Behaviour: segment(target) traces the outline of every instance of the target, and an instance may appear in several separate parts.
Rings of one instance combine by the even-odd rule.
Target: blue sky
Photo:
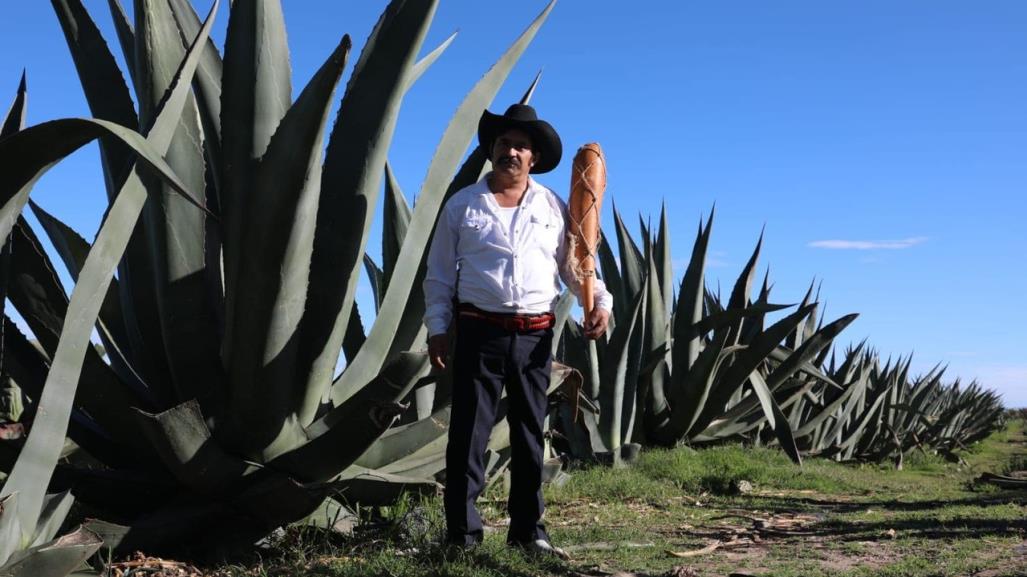
[[[1015,0],[974,3],[947,1],[686,1],[592,2],[561,0],[492,107],[499,112],[520,95],[539,69],[545,70],[533,104],[559,131],[569,152],[587,141],[600,141],[608,157],[609,183],[603,226],[612,232],[611,199],[633,226],[639,214],[656,219],[665,201],[672,226],[672,251],[681,273],[700,217],[717,204],[708,277],[728,291],[765,225],[767,229],[760,271],[769,266],[776,302],[798,302],[814,277],[820,283],[829,319],[854,311],[861,317],[840,336],[841,344],[867,339],[884,355],[914,354],[914,372],[947,362],[950,377],[975,378],[1002,393],[1010,406],[1027,406],[1027,309],[1020,304],[1027,293],[1027,58],[1027,4]],[[517,3],[442,0],[425,47],[433,47],[459,29],[455,43],[407,95],[390,158],[409,198],[415,196],[439,137],[465,93],[546,3],[534,0]],[[48,1],[10,2],[0,25],[0,108],[12,99],[23,66],[29,73],[29,123],[88,113],[64,40]],[[359,51],[385,1],[283,0],[291,45],[295,95],[343,34],[350,33]],[[87,148],[60,165],[38,185],[34,198],[89,238],[95,234],[105,199],[95,147]],[[113,45],[115,39],[105,0],[84,1]],[[569,162],[539,180],[566,195]],[[222,12],[215,35],[220,43],[227,18]],[[193,0],[205,13],[211,0]]]

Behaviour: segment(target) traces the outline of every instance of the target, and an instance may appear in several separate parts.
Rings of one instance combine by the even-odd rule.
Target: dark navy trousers
[[[456,343],[453,360],[454,377],[450,426],[446,457],[446,483],[444,498],[449,542],[466,545],[481,542],[484,526],[474,503],[484,488],[485,472],[484,456],[497,413],[502,392],[505,384],[507,397],[507,419],[510,430],[511,454],[511,486],[508,504],[510,520],[507,542],[528,542],[538,539],[548,539],[541,519],[544,508],[541,486],[543,455],[543,428],[551,366],[552,328],[519,333],[510,331],[484,320],[458,315]]]

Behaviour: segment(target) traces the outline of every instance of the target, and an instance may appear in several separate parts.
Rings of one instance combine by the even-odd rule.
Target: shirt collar
[[[540,185],[529,175],[527,189],[524,196],[521,201],[520,206],[526,206],[534,201],[534,196],[544,187]],[[491,190],[488,185],[488,178],[491,174],[491,170],[481,178],[478,183],[482,194],[492,194]],[[489,200],[490,204],[495,204],[494,197],[490,196]]]

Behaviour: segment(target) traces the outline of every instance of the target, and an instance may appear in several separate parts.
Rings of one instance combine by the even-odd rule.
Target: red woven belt
[[[458,313],[463,316],[482,320],[501,327],[506,331],[522,332],[549,329],[555,324],[555,315],[550,312],[535,315],[494,313],[480,309],[471,304],[461,303],[458,307]]]

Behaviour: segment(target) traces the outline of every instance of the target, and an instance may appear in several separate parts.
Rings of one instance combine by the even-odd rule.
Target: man
[[[504,385],[507,393],[511,444],[511,487],[508,506],[511,519],[507,542],[530,551],[567,558],[565,553],[552,545],[541,520],[544,507],[542,498],[543,424],[551,366],[553,307],[560,293],[560,277],[580,299],[580,286],[567,265],[566,205],[556,194],[534,181],[528,173],[545,173],[557,167],[563,150],[559,137],[550,124],[538,118],[533,107],[514,104],[501,116],[484,111],[478,126],[479,145],[488,153],[494,169],[479,182],[457,192],[444,206],[430,250],[424,287],[431,365],[442,370],[449,356],[447,331],[454,318],[458,329],[453,360],[454,380],[444,500],[449,543],[466,548],[482,541],[482,522],[474,503],[485,485],[484,455]],[[585,336],[594,339],[605,333],[613,299],[597,279],[595,291],[596,308],[585,320]]]

